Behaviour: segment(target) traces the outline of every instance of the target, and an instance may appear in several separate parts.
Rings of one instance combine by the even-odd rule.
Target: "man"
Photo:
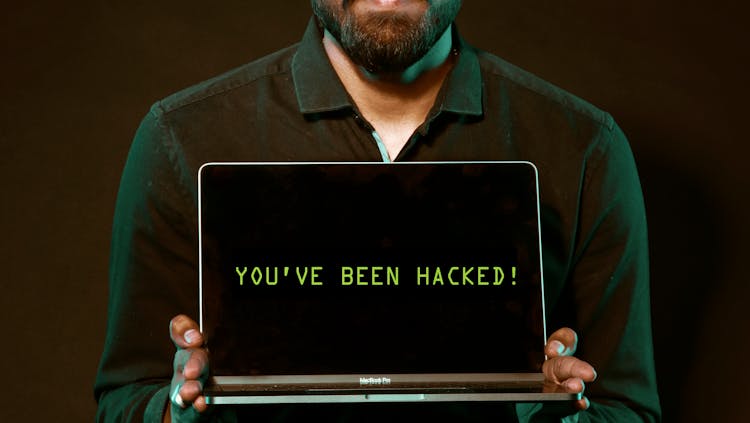
[[[301,43],[172,96],[156,104],[139,128],[123,174],[113,231],[108,332],[96,387],[100,420],[194,421],[226,416],[208,408],[200,391],[211,367],[196,322],[181,313],[197,309],[196,173],[202,163],[212,161],[335,161],[528,160],[538,165],[542,197],[545,277],[550,326],[562,328],[549,337],[543,371],[548,380],[571,392],[587,392],[576,413],[564,417],[568,421],[656,421],[659,417],[651,344],[645,221],[639,183],[627,141],[609,115],[491,55],[464,45],[452,24],[461,4],[460,0],[312,0],[314,17]],[[484,403],[459,411],[458,418],[533,419],[539,408]],[[355,415],[354,420],[391,413],[430,413],[428,409],[403,406],[377,411],[339,406],[338,412]],[[332,411],[321,405],[311,409],[270,410],[286,417]],[[162,333],[162,325],[174,316],[170,323],[171,345]],[[256,418],[269,409],[243,410]],[[454,407],[435,406],[442,417]],[[394,203],[393,213],[404,212]]]

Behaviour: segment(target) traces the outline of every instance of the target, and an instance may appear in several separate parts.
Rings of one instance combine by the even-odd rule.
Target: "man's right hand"
[[[204,339],[196,322],[184,315],[179,315],[170,320],[170,336],[177,350],[174,357],[173,366],[173,375],[170,388],[169,405],[164,416],[164,423],[173,422],[184,423],[198,421],[207,408],[206,400],[202,393],[203,386],[209,376],[209,361],[207,349],[203,348]]]

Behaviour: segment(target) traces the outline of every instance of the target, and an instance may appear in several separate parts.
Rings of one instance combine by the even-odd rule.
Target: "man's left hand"
[[[576,332],[569,328],[562,328],[553,333],[549,338],[545,347],[545,352],[548,358],[544,363],[542,369],[546,382],[554,385],[572,393],[584,392],[586,382],[593,382],[597,376],[595,369],[588,363],[573,356],[576,351],[578,340]],[[576,403],[576,408],[583,411],[590,406],[590,401],[583,395]]]

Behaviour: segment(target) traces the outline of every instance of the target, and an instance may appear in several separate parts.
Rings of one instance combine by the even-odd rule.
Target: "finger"
[[[575,352],[577,348],[578,338],[576,332],[569,328],[561,328],[550,335],[545,350],[548,357],[567,356],[572,356]]]
[[[200,413],[202,413],[206,411],[208,407],[206,401],[205,396],[201,395],[194,401],[193,402],[193,408]]]
[[[559,384],[568,379],[577,378],[587,382],[591,382],[595,380],[597,376],[595,369],[589,363],[574,357],[554,357],[547,360],[543,363],[542,370],[546,380]]]
[[[182,370],[184,377],[189,380],[205,379],[208,374],[209,360],[207,352],[205,349],[196,348],[198,349],[189,349],[190,355]]]
[[[184,383],[184,379],[180,379],[182,376],[174,375],[172,383],[170,389],[170,400],[172,404],[184,409],[187,405],[180,393],[181,388],[183,383]]]
[[[199,347],[203,345],[203,337],[199,330],[198,324],[186,315],[179,315],[170,320],[170,337],[177,348],[182,348]]]
[[[188,381],[182,386],[177,387],[171,397],[172,403],[180,409],[187,409],[192,402],[192,406],[198,413],[202,413],[206,411],[208,407],[205,396],[202,393],[202,385],[197,381]]]
[[[182,384],[178,390],[179,397],[183,404],[187,404],[194,403],[202,394],[203,383],[198,380],[186,380]]]
[[[209,359],[207,350],[200,348],[192,348],[186,349],[176,350],[173,365],[174,378],[178,377],[189,380],[195,380],[200,379],[205,381],[208,375],[209,363]]]
[[[584,381],[578,378],[572,378],[564,381],[561,385],[567,392],[572,393],[581,393],[581,399],[577,400],[574,405],[577,410],[585,410],[590,407],[590,403],[587,397],[583,396],[585,389],[585,385]]]
[[[585,389],[585,384],[583,380],[579,378],[572,378],[562,381],[561,386],[566,390],[564,391],[571,393],[583,393]]]
[[[590,406],[590,401],[584,396],[579,400],[575,402],[576,409],[581,410],[587,410]]]

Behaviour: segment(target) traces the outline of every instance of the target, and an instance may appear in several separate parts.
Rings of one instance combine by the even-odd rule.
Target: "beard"
[[[313,12],[323,26],[330,32],[353,62],[374,74],[385,74],[402,72],[427,54],[455,18],[461,5],[461,0],[439,1],[430,5],[426,12],[418,17],[402,12],[373,12],[358,14],[351,9],[351,3],[355,0],[341,0],[341,7],[335,7],[333,3],[340,1],[312,0]]]

